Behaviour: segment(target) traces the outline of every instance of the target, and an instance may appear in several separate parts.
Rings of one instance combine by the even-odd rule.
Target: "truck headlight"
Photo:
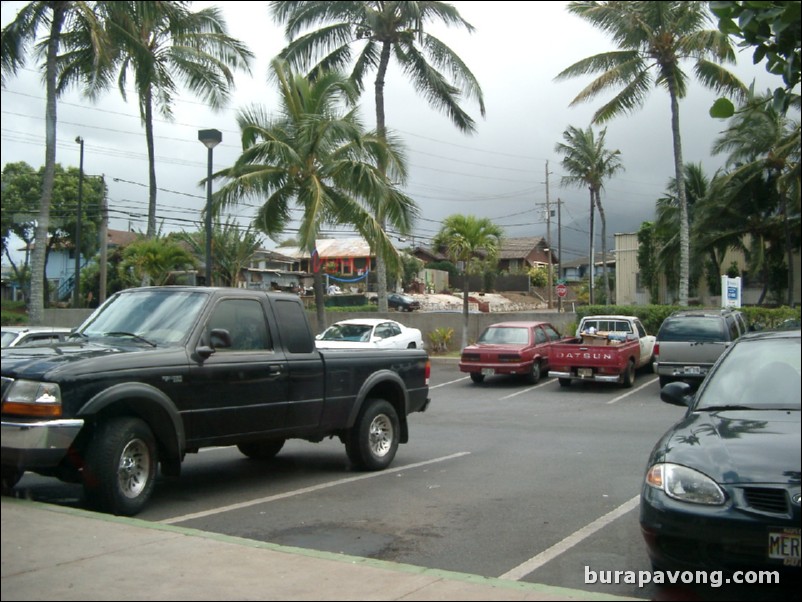
[[[721,505],[725,503],[726,498],[723,492],[716,482],[705,474],[685,466],[671,463],[660,463],[651,467],[646,476],[646,483],[651,486],[663,490],[669,497],[685,502],[709,505]]]
[[[40,382],[21,379],[15,381],[8,390],[3,401],[2,413],[11,414],[30,416],[60,417],[62,400],[59,386],[54,383]]]

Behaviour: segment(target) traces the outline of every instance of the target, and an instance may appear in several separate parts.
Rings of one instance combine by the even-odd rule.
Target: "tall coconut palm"
[[[595,206],[599,212],[602,225],[602,233],[603,279],[605,295],[605,304],[610,303],[611,295],[607,267],[607,254],[606,219],[601,200],[600,194],[605,179],[611,177],[623,169],[619,150],[609,150],[605,148],[606,129],[601,130],[597,139],[591,127],[583,130],[570,125],[563,133],[564,142],[555,145],[555,151],[563,155],[561,164],[567,175],[562,177],[563,185],[585,186],[589,189],[591,212]],[[593,303],[593,273],[591,269],[590,289],[590,302]],[[594,244],[591,228],[591,248]]]
[[[502,229],[487,218],[455,214],[446,218],[443,222],[440,230],[433,240],[434,247],[438,249],[445,249],[447,255],[453,263],[462,262],[464,266],[463,271],[463,311],[462,348],[468,345],[468,327],[469,313],[468,308],[469,286],[469,275],[474,271],[474,267],[485,261],[494,261],[498,256],[503,233]]]
[[[255,107],[241,111],[237,119],[242,132],[243,152],[234,165],[215,175],[229,180],[215,195],[215,208],[219,210],[249,198],[262,202],[254,222],[255,227],[271,237],[282,234],[294,219],[293,204],[301,211],[298,244],[313,257],[317,238],[323,225],[350,224],[367,240],[377,245],[378,251],[394,263],[398,261],[396,252],[378,219],[379,204],[390,223],[400,231],[408,233],[417,210],[413,201],[390,184],[377,165],[384,165],[393,180],[403,182],[406,177],[404,159],[396,140],[365,131],[358,117],[356,108],[343,112],[342,103],[356,100],[357,91],[344,76],[335,72],[321,73],[313,80],[294,74],[285,61],[278,59],[271,64],[280,94],[281,112],[271,118],[263,108]],[[314,275],[318,328],[325,329],[325,315],[322,274],[318,271]]]
[[[128,97],[126,87],[130,74],[137,95],[141,120],[145,128],[148,157],[149,191],[147,237],[154,237],[156,230],[157,186],[156,181],[154,135],[154,110],[158,110],[164,118],[171,119],[174,97],[181,85],[215,109],[223,107],[229,100],[234,81],[233,69],[242,69],[250,73],[249,65],[253,55],[240,41],[229,36],[219,8],[213,7],[194,12],[189,9],[189,2],[177,1],[123,1],[102,3],[109,35],[116,50],[115,64],[118,86],[123,98]]]
[[[576,96],[571,105],[590,100],[609,89],[618,93],[595,112],[592,122],[603,123],[622,114],[630,113],[642,106],[653,86],[664,88],[669,92],[674,161],[674,176],[678,185],[678,199],[680,215],[680,253],[679,304],[687,307],[688,299],[690,255],[688,213],[683,175],[683,159],[680,130],[679,101],[687,95],[689,77],[681,65],[684,60],[693,61],[694,74],[703,85],[720,93],[742,97],[746,88],[733,74],[722,67],[720,63],[735,63],[735,56],[729,37],[717,29],[705,28],[712,22],[707,2],[695,1],[579,1],[569,3],[568,11],[611,35],[619,50],[587,57],[565,69],[557,76],[558,80],[594,73],[601,74]]]
[[[4,86],[8,75],[16,74],[26,63],[29,47],[36,44],[36,55],[44,60],[41,66],[43,71],[46,91],[45,138],[45,167],[34,238],[36,242],[31,258],[31,292],[29,310],[29,319],[32,324],[42,324],[44,305],[46,252],[50,219],[50,208],[55,179],[57,106],[56,101],[59,92],[77,81],[81,73],[74,71],[60,71],[57,65],[60,53],[66,50],[82,56],[87,63],[87,71],[97,71],[105,58],[105,40],[93,8],[98,3],[74,1],[40,1],[28,3],[21,9],[14,20],[3,29],[1,43],[2,82]],[[39,41],[39,33],[46,29],[45,37]]]
[[[434,108],[444,111],[461,132],[472,133],[475,129],[474,121],[460,106],[459,101],[464,97],[477,99],[482,117],[485,113],[483,94],[476,78],[456,53],[440,40],[424,29],[424,25],[432,21],[463,27],[471,33],[474,29],[451,4],[435,1],[374,1],[278,1],[270,3],[270,9],[276,21],[285,25],[285,32],[290,45],[281,53],[292,64],[306,69],[316,62],[315,69],[346,69],[353,63],[351,78],[361,92],[368,73],[375,70],[374,90],[377,133],[381,137],[386,136],[386,123],[384,89],[387,70],[392,56],[411,81],[416,89]],[[377,252],[378,311],[387,311],[386,271],[383,254]],[[384,226],[384,211],[378,213],[380,223]]]
[[[714,141],[713,154],[728,153],[728,166],[732,169],[727,179],[729,184],[766,179],[776,190],[778,201],[778,217],[782,222],[786,260],[788,268],[787,297],[786,302],[791,306],[793,302],[794,278],[792,269],[794,244],[792,232],[799,233],[800,187],[800,123],[789,118],[775,107],[772,101],[774,95],[770,92],[757,96],[750,87],[749,97],[730,123],[729,127]],[[800,99],[799,95],[788,95],[789,103],[799,109]],[[792,216],[796,216],[796,223],[792,230]],[[736,190],[738,186],[729,186],[730,190]]]

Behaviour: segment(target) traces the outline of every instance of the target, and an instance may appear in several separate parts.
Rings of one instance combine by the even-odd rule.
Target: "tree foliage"
[[[273,74],[279,88],[281,111],[271,115],[264,108],[254,107],[240,111],[238,121],[242,134],[243,152],[234,165],[219,172],[215,177],[227,180],[215,194],[214,201],[216,211],[249,199],[261,202],[254,223],[256,228],[271,237],[282,235],[292,221],[301,220],[297,238],[302,249],[312,256],[323,225],[352,225],[373,248],[398,266],[397,252],[377,216],[384,215],[399,232],[408,233],[418,209],[413,201],[388,180],[378,166],[383,165],[394,181],[403,182],[406,177],[406,167],[400,144],[393,138],[387,139],[366,131],[358,117],[357,109],[345,110],[356,98],[356,90],[344,76],[335,72],[321,72],[312,80],[292,72],[285,60],[277,59],[272,62]],[[319,328],[325,328],[325,313],[322,274],[315,271],[315,294]],[[300,219],[292,212],[298,208]]]
[[[718,27],[720,31],[741,40],[739,45],[743,47],[753,47],[753,63],[757,64],[765,61],[765,67],[768,72],[782,77],[784,85],[776,88],[773,93],[774,110],[785,113],[790,106],[794,89],[800,82],[800,74],[802,70],[802,59],[800,55],[802,44],[802,5],[798,0],[752,1],[710,1],[710,9],[718,19]],[[719,99],[711,110],[711,114],[716,117],[731,117],[734,113],[734,105],[726,99]]]

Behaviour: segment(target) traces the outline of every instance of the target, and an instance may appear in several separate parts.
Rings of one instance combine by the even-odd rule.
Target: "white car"
[[[423,348],[423,341],[421,331],[415,328],[409,328],[393,320],[365,318],[367,319],[352,319],[340,321],[331,325],[322,333],[316,336],[316,346],[320,349],[353,348],[387,348],[394,349]]]
[[[71,332],[70,328],[38,326],[3,326],[0,347],[4,348],[9,347],[15,347],[41,345],[47,345],[64,341]]]

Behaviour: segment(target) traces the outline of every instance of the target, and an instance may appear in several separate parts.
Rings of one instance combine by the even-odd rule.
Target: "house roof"
[[[536,247],[545,246],[545,239],[542,237],[524,237],[520,238],[502,238],[499,259],[518,259],[527,257]]]
[[[321,259],[341,257],[373,257],[370,247],[364,239],[358,238],[346,238],[342,239],[320,239],[316,240],[316,249]],[[284,248],[283,253],[296,260],[309,258],[310,254],[307,250],[298,248]]]

